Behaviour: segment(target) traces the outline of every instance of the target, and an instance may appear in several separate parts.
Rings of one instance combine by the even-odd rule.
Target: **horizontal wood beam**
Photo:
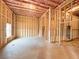
[[[60,3],[53,0],[49,0],[52,2],[58,5],[60,4]]]
[[[51,7],[56,7],[54,5],[46,4],[45,2],[41,2],[33,0],[30,1],[37,2],[39,4],[43,4],[43,5]]]
[[[15,9],[14,13],[17,15],[21,15],[26,16],[27,15],[28,16],[32,16],[32,15],[36,17],[40,17],[40,15],[44,14],[42,13],[35,13],[37,12],[27,10],[27,11],[23,9],[19,8],[13,7],[10,6],[11,10],[14,10]]]
[[[37,12],[37,11],[26,8],[21,7],[17,6],[15,6],[8,4],[10,8],[12,8],[21,10],[33,12],[40,14],[45,12]]]
[[[31,4],[42,7],[42,8],[49,9],[49,6],[47,5],[43,6],[45,5],[41,3],[42,4],[40,4],[36,2],[31,1],[19,0],[15,0],[17,1],[25,3]]]
[[[43,14],[31,13],[33,12],[29,13],[28,11],[25,13],[24,13],[26,11],[22,10],[19,12],[24,11],[23,13],[19,13],[17,12],[19,9],[15,9],[18,10],[14,12],[17,14],[15,15],[19,15],[28,16],[39,17]]]
[[[16,15],[24,16],[35,17],[40,18],[40,16],[32,15],[34,16],[30,15],[26,15],[20,14],[22,15],[18,14]]]
[[[32,9],[21,6],[14,4],[16,3],[10,2],[5,2],[10,6],[20,8],[22,9],[34,11],[39,13],[43,12],[43,10],[39,11],[39,10]]]

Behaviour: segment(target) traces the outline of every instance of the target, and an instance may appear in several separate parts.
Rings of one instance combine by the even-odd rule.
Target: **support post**
[[[58,30],[59,34],[58,33],[59,37],[58,35],[59,39],[59,46],[61,43],[61,9],[58,10],[59,14],[58,12],[59,16],[58,14],[59,18],[58,16],[59,20],[58,18],[59,22],[58,20],[59,24],[58,22],[59,30],[58,28],[59,32]]]
[[[52,9],[53,8],[49,7],[49,19],[48,23],[49,21],[48,26],[48,40],[50,44],[51,41],[51,26],[52,14]]]

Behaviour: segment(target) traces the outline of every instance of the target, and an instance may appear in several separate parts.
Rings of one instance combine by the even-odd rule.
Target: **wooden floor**
[[[71,45],[72,46],[68,45],[62,45],[64,44],[60,45],[56,44],[51,44],[41,38],[37,38],[39,37],[35,38],[28,38],[30,39],[26,38],[20,38],[16,40],[13,41],[6,46],[2,49],[0,51],[0,59],[79,59],[79,48]]]

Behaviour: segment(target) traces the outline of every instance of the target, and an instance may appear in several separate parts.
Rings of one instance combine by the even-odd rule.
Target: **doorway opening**
[[[71,26],[69,24],[66,29],[66,36],[68,40],[72,39],[70,38]]]

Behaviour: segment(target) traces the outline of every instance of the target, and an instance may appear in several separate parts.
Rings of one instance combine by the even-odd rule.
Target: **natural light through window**
[[[11,36],[12,28],[10,23],[6,23],[6,38],[9,38]]]

